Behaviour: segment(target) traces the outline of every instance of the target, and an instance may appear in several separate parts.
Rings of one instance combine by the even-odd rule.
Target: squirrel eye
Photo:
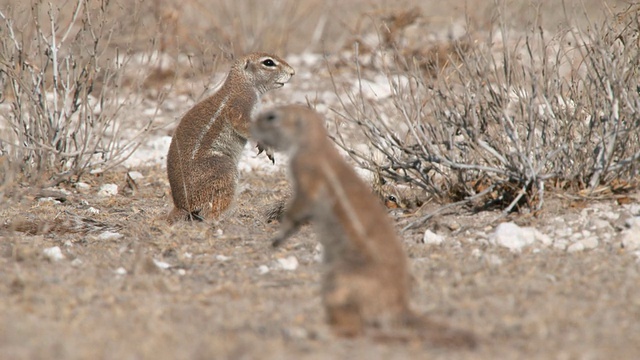
[[[273,122],[276,118],[275,114],[273,113],[268,113],[265,118],[266,121],[269,122]]]
[[[388,200],[393,202],[397,202],[397,200],[395,196],[391,195],[389,197],[388,195]]]
[[[262,64],[268,67],[272,67],[276,66],[275,62],[271,59],[267,59],[263,61],[262,60]]]

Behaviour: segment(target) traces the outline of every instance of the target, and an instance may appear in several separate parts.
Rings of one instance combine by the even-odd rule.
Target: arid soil
[[[432,318],[474,331],[481,339],[479,348],[471,351],[431,349],[418,344],[379,344],[366,339],[348,340],[334,338],[325,325],[319,295],[319,278],[322,271],[314,233],[307,226],[282,249],[274,250],[268,244],[278,225],[264,223],[263,210],[286,189],[286,176],[281,172],[265,175],[245,174],[235,213],[218,224],[184,223],[169,227],[160,219],[168,210],[167,183],[162,168],[145,168],[135,190],[128,188],[122,172],[94,179],[96,185],[106,181],[120,185],[121,193],[110,197],[72,191],[59,205],[24,196],[2,219],[30,219],[41,226],[13,233],[3,232],[0,244],[0,318],[0,346],[4,359],[66,358],[140,359],[259,358],[271,359],[328,358],[548,358],[571,359],[636,358],[640,353],[639,259],[613,242],[588,251],[570,252],[536,246],[518,253],[474,239],[464,233],[446,235],[443,245],[421,245],[422,232],[404,232],[403,237],[415,278],[414,307]],[[471,231],[491,229],[497,214],[483,213],[472,215],[444,215],[430,225],[434,229],[455,222]],[[558,210],[547,211],[527,225],[539,226],[558,216],[580,216],[580,211],[557,199]],[[80,226],[89,233],[76,233],[69,220],[94,219]],[[62,259],[44,255],[45,248],[60,247]],[[399,228],[413,217],[395,214]],[[107,230],[122,236],[110,239]],[[625,210],[611,203],[616,213]],[[91,207],[100,211],[97,215],[87,211]]]

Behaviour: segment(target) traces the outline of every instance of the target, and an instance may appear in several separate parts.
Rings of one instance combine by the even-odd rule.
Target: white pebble
[[[621,243],[624,248],[631,251],[640,250],[640,226],[634,226],[634,227],[624,230],[621,235]]]
[[[534,228],[528,227],[520,227],[512,222],[499,224],[490,236],[490,241],[497,245],[505,247],[513,251],[519,251],[523,248],[532,244],[537,241],[545,245],[549,245],[552,241],[550,237],[541,233]]]
[[[95,214],[99,214],[100,212],[100,210],[93,207],[90,207],[86,210],[90,213]]]
[[[37,201],[40,203],[47,203],[56,204],[60,204],[60,201],[59,201],[52,197],[41,197],[40,199],[39,197]]]
[[[432,245],[440,245],[444,241],[444,237],[441,235],[435,233],[428,229],[427,229],[424,234],[422,241],[422,243]]]
[[[89,184],[82,182],[77,182],[76,184],[75,182],[75,187],[80,190],[86,190],[90,189],[91,186]]]
[[[104,184],[99,188],[98,195],[99,196],[105,197],[117,195],[118,191],[118,186],[115,184]]]
[[[598,245],[599,243],[597,238],[595,237],[589,237],[584,239],[580,242],[584,245],[585,249],[595,249]]]
[[[297,268],[299,264],[297,258],[294,256],[289,256],[285,258],[281,258],[277,259],[277,261],[280,267],[284,270],[292,271],[293,270],[297,269]]]
[[[123,267],[121,267],[117,268],[114,272],[116,273],[114,274],[121,275],[125,275],[127,274],[127,270]]]
[[[216,254],[215,259],[219,261],[223,261],[223,262],[228,260],[232,258],[224,255],[217,255]]]
[[[130,178],[135,181],[136,180],[144,178],[144,175],[137,171],[129,171],[128,174],[129,178]]]
[[[260,265],[258,268],[258,273],[261,275],[268,273],[270,270],[268,266],[264,265]]]
[[[634,203],[630,204],[626,204],[622,206],[627,209],[630,213],[636,215],[640,215],[640,204]]]
[[[98,240],[106,241],[107,240],[116,240],[121,238],[124,236],[121,234],[116,232],[106,231],[98,235]]]
[[[185,259],[189,259],[193,258],[193,254],[189,252],[185,252],[183,255],[183,256]]]
[[[572,244],[567,248],[567,252],[571,253],[575,252],[579,252],[584,250],[585,248],[583,243],[581,242],[576,242]]]
[[[324,258],[324,248],[322,244],[321,243],[317,243],[315,249],[315,251],[313,257],[314,261],[318,262],[322,262]]]
[[[556,229],[555,232],[554,232],[557,237],[567,237],[571,235],[572,234],[572,230],[570,228],[566,227],[561,227],[563,228]]]
[[[72,263],[70,263],[72,267],[80,267],[83,263],[82,259],[76,258],[75,259],[70,262]]]
[[[63,188],[49,187],[47,188],[45,188],[45,190],[57,192],[67,195],[71,195],[72,193],[68,190]]]
[[[569,238],[570,241],[575,242],[576,242],[583,238],[583,235],[580,233],[573,233]]]
[[[50,260],[53,261],[57,261],[62,260],[66,257],[62,253],[60,247],[56,246],[53,247],[47,248],[46,247],[43,251],[44,255]]]
[[[635,217],[631,217],[627,219],[626,218],[625,225],[627,228],[631,228],[638,227],[636,228],[640,229],[640,217],[636,216]]]
[[[166,262],[159,260],[153,259],[153,263],[159,268],[164,270],[170,268],[172,265]]]
[[[178,269],[177,271],[178,275],[182,276],[186,275],[186,270],[184,269]]]
[[[553,244],[553,248],[560,250],[564,250],[566,249],[568,245],[568,241],[564,239],[557,239],[559,240],[555,240]]]
[[[605,229],[611,227],[611,225],[609,221],[601,219],[595,219],[591,221],[591,229]]]

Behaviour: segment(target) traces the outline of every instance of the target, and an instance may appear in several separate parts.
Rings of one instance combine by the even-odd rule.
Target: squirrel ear
[[[244,69],[246,70],[248,67],[250,63],[250,60],[248,59],[245,60]]]

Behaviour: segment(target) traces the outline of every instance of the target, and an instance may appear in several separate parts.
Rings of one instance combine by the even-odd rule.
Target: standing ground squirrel
[[[287,206],[281,222],[281,230],[272,246],[278,246],[294,233],[301,224],[308,220],[313,222],[320,241],[324,247],[324,260],[326,267],[322,288],[323,301],[329,323],[337,334],[343,336],[355,336],[367,333],[382,339],[410,340],[417,338],[432,345],[458,347],[471,347],[475,345],[475,337],[467,332],[452,329],[445,325],[432,322],[423,316],[415,315],[409,307],[410,279],[407,257],[382,204],[331,144],[321,117],[309,108],[294,105],[281,107],[260,114],[252,125],[252,135],[264,144],[278,151],[288,151],[290,156],[290,172],[293,184],[293,198]]]
[[[249,137],[250,120],[257,112],[260,102],[260,96],[270,90],[282,87],[295,73],[294,69],[279,57],[264,53],[252,53],[235,61],[222,87],[213,95],[197,104],[183,116],[172,138],[167,159],[167,170],[174,206],[167,219],[171,223],[181,219],[200,219],[207,218],[216,219],[230,206],[235,194],[238,177],[238,164],[241,153]]]

